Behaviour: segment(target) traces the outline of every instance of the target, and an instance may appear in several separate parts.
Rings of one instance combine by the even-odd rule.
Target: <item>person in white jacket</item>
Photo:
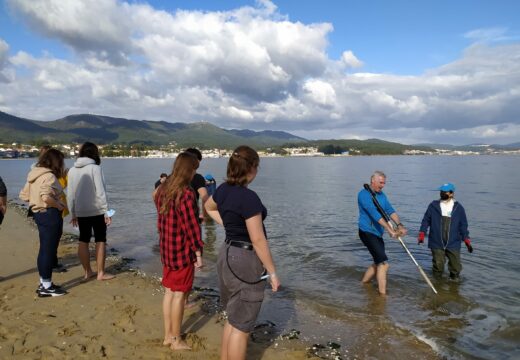
[[[79,240],[78,255],[85,272],[85,280],[95,276],[90,264],[89,244],[93,230],[96,246],[97,280],[109,280],[116,276],[105,272],[106,244],[106,231],[112,220],[107,214],[108,206],[104,178],[100,163],[99,148],[91,142],[86,142],[80,147],[79,155],[73,167],[69,170],[68,177],[67,200],[69,210],[72,218],[71,222],[74,227],[79,227]]]

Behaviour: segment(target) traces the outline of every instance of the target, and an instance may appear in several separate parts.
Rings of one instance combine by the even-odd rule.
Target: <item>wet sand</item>
[[[161,303],[163,291],[158,280],[146,277],[123,260],[113,255],[107,258],[107,271],[118,275],[115,279],[108,281],[91,280],[83,283],[83,272],[76,255],[77,247],[76,241],[63,238],[59,250],[60,259],[69,271],[53,275],[53,281],[63,286],[70,294],[53,298],[39,298],[35,292],[38,284],[38,274],[36,266],[36,258],[38,250],[38,233],[31,220],[27,220],[21,210],[11,205],[0,229],[0,245],[2,250],[0,256],[0,359],[88,359],[97,358],[138,359],[218,359],[221,333],[223,324],[213,306],[200,297],[195,307],[186,310],[182,330],[186,335],[187,342],[193,347],[192,351],[174,352],[162,345],[163,330]],[[249,342],[248,359],[309,359],[305,345],[296,340],[272,339],[262,343]]]

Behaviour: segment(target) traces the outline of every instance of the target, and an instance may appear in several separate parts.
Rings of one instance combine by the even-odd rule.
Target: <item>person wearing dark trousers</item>
[[[40,284],[36,291],[39,297],[53,297],[65,295],[67,292],[58,285],[53,284],[52,279],[52,272],[62,231],[63,224],[62,211],[66,208],[66,204],[61,201],[64,192],[58,179],[64,174],[64,155],[58,150],[54,149],[50,149],[43,154],[34,168],[29,172],[26,183],[19,196],[24,201],[28,201],[34,214],[34,220],[38,228],[40,244],[37,260],[37,265],[40,278]]]
[[[200,174],[196,173],[190,183],[190,185],[195,191],[197,202],[198,202],[200,197],[202,210],[204,211],[199,212],[199,220],[201,223],[204,219],[205,210],[204,206],[209,196],[206,187],[206,182],[204,177]],[[202,153],[198,149],[194,148],[189,148],[184,151],[194,156],[195,156],[198,161],[197,169],[199,167],[202,160]]]
[[[458,281],[462,268],[460,252],[462,242],[463,240],[469,252],[474,252],[469,235],[467,219],[465,209],[459,202],[454,200],[454,196],[455,186],[451,183],[447,183],[439,187],[440,195],[440,199],[431,202],[428,207],[423,217],[418,238],[418,244],[424,243],[426,233],[428,233],[428,246],[431,250],[432,254],[432,269],[434,276],[438,278],[442,276],[447,258],[450,279]]]
[[[397,225],[396,230],[389,224],[378,210],[373,201],[371,193],[365,188],[358,193],[359,221],[358,223],[360,239],[367,248],[373,259],[373,263],[367,269],[362,279],[362,283],[369,283],[374,277],[377,279],[379,294],[386,295],[387,274],[389,267],[383,236],[385,229],[393,239],[402,235],[406,235],[407,231],[403,224],[401,224],[399,217],[382,190],[386,183],[386,175],[380,171],[375,171],[371,177],[370,185],[370,189],[375,193],[375,197],[382,208]]]
[[[7,210],[7,190],[5,184],[0,176],[0,225],[2,224],[4,217],[5,214]]]

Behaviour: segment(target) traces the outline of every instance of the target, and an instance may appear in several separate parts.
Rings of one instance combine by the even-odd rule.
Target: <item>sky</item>
[[[178,122],[206,121],[224,128],[285,131],[309,139],[362,139],[375,138],[409,144],[425,143],[466,144],[504,144],[520,142],[520,0],[432,0],[428,1],[398,0],[245,1],[233,0],[146,1],[92,0],[0,0],[0,110],[24,118],[49,121],[73,114],[88,113],[133,119]]]

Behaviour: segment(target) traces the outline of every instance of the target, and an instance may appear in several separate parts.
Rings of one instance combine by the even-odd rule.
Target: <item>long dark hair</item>
[[[51,148],[43,153],[40,157],[36,165],[38,167],[42,167],[50,169],[54,175],[58,178],[63,177],[65,173],[64,154],[60,151],[56,149]]]
[[[80,148],[79,152],[78,157],[86,157],[91,159],[94,160],[97,165],[100,165],[101,160],[99,154],[99,150],[97,146],[93,143],[89,142],[85,142]]]
[[[241,145],[234,150],[229,160],[227,168],[227,175],[226,182],[231,185],[238,185],[242,186],[247,185],[248,181],[247,177],[252,169],[258,167],[260,160],[258,154],[255,150],[250,147],[245,145]]]
[[[173,165],[172,172],[171,174],[160,187],[158,196],[160,196],[161,204],[159,211],[162,215],[168,213],[171,207],[172,201],[175,208],[179,205],[181,197],[184,192],[189,186],[195,172],[198,166],[198,161],[196,157],[189,153],[184,152],[178,155]]]

